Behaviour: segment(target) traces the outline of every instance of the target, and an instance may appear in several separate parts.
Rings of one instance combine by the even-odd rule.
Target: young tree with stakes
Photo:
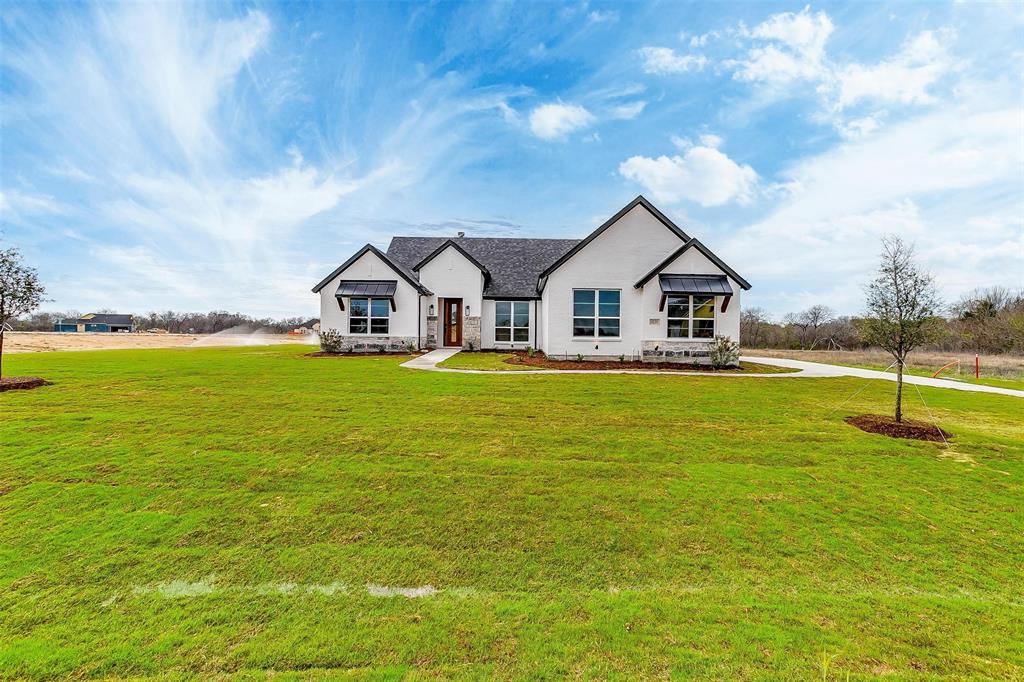
[[[0,379],[2,379],[2,357],[5,331],[14,319],[37,308],[43,300],[44,290],[39,281],[36,270],[23,264],[19,250],[12,248],[0,249]]]
[[[938,315],[941,304],[932,276],[917,265],[912,245],[905,244],[899,237],[884,237],[880,266],[874,279],[866,286],[867,312],[860,324],[863,337],[869,343],[880,346],[894,357],[897,368],[897,386],[895,404],[895,422],[902,422],[902,401],[903,375],[908,354],[917,347],[935,339],[942,333]]]

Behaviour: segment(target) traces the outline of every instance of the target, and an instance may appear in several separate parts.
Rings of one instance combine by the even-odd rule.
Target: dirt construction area
[[[16,353],[58,351],[78,351],[93,350],[163,348],[197,346],[241,346],[295,343],[316,344],[316,335],[295,336],[257,332],[247,333],[221,333],[206,335],[134,333],[129,334],[113,333],[7,332],[4,336],[4,352]]]

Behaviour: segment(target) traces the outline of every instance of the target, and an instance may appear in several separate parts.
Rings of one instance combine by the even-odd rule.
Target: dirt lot
[[[240,346],[288,343],[316,343],[316,336],[292,336],[281,334],[245,333],[201,335],[136,333],[132,334],[108,333],[11,332],[5,334],[4,352],[14,353],[29,352],[159,348],[194,346]]]
[[[747,355],[767,357],[775,357],[834,364],[887,367],[894,361],[890,355],[880,350],[832,351],[816,351],[761,349],[744,349],[743,353]],[[973,354],[965,353],[928,352],[912,353],[909,359],[909,365],[912,370],[933,372],[950,362],[960,359],[962,374],[973,376],[975,358]],[[1024,357],[1013,355],[982,355],[980,359],[982,376],[1013,378],[1024,376]],[[951,376],[956,376],[956,369],[952,367],[947,373]]]

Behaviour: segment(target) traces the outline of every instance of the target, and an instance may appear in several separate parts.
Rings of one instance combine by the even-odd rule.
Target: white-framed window
[[[607,289],[573,289],[573,337],[591,337],[616,338],[620,336],[620,291]]]
[[[495,301],[495,342],[529,342],[529,301]]]
[[[699,295],[667,295],[667,338],[688,338],[711,339],[715,337],[715,297]]]
[[[349,334],[366,334],[385,335],[389,333],[390,300],[385,298],[351,298],[349,310]]]

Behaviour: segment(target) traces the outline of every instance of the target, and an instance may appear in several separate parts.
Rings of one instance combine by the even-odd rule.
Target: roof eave
[[[318,293],[332,280],[343,272],[360,258],[368,252],[371,252],[375,255],[387,265],[404,280],[416,289],[421,295],[432,295],[430,291],[420,283],[410,277],[395,263],[385,254],[371,244],[367,244],[325,278],[318,283],[312,290],[312,293]]]

